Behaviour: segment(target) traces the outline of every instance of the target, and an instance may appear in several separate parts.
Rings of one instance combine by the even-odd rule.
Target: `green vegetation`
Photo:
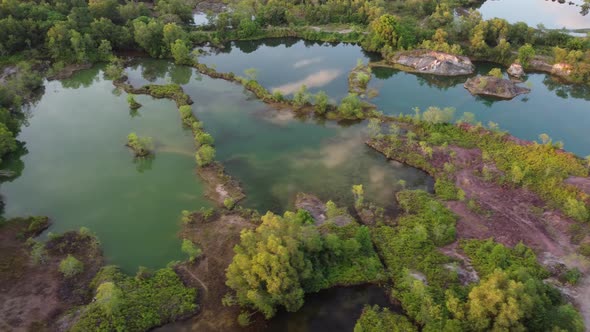
[[[189,262],[192,262],[202,254],[202,250],[191,241],[187,239],[183,239],[181,248],[182,252],[186,254],[189,258]]]
[[[489,75],[498,78],[503,78],[503,74],[500,68],[494,68],[487,74]]]
[[[215,158],[215,150],[212,146],[208,145],[203,145],[198,148],[198,149],[195,155],[195,158],[198,166],[201,167],[207,166],[213,162]]]
[[[382,225],[372,229],[373,239],[393,281],[393,294],[401,303],[408,316],[427,331],[453,330],[460,331],[497,330],[553,330],[584,331],[584,326],[581,317],[570,304],[566,303],[557,290],[543,281],[548,275],[546,270],[540,266],[533,251],[520,243],[512,250],[491,240],[483,241],[478,240],[462,241],[461,246],[473,264],[481,279],[478,283],[465,286],[459,284],[451,259],[441,254],[436,248],[454,241],[454,228],[455,216],[441,204],[426,193],[418,191],[407,191],[398,193],[398,199],[406,214],[398,218],[396,227]],[[376,315],[373,311],[369,317]]]
[[[223,203],[226,208],[226,209],[231,210],[233,209],[235,205],[235,201],[230,197],[229,197],[225,199]]]
[[[552,208],[560,209],[568,216],[580,221],[587,221],[590,217],[586,203],[588,195],[580,190],[565,184],[564,180],[571,176],[588,176],[588,169],[584,161],[571,154],[559,152],[560,147],[557,143],[524,145],[519,144],[497,130],[487,130],[480,125],[472,126],[462,124],[456,125],[446,123],[452,116],[452,109],[443,110],[431,107],[422,114],[418,109],[414,117],[403,117],[398,120],[411,124],[411,130],[403,141],[395,132],[382,138],[389,146],[389,155],[432,173],[437,172],[422,153],[424,147],[444,148],[450,144],[465,148],[480,148],[485,161],[493,161],[498,169],[504,173],[494,180],[501,184],[528,188],[536,193]],[[442,182],[438,184],[439,190],[446,186]]]
[[[61,261],[59,265],[59,271],[67,278],[71,278],[79,274],[83,271],[84,267],[83,263],[81,262],[73,256],[69,255]]]
[[[135,100],[135,96],[132,94],[128,94],[127,98],[127,102],[128,102],[130,108],[133,110],[139,109],[142,105]]]
[[[136,157],[144,157],[152,153],[153,147],[153,140],[149,137],[140,137],[135,133],[130,133],[127,138],[128,140],[126,145],[133,150]]]
[[[418,330],[406,317],[392,312],[385,308],[379,308],[379,306],[368,306],[364,308],[360,318],[358,319],[354,328],[354,332],[381,332],[385,331],[394,332],[417,332]]]
[[[278,306],[282,306],[288,311],[297,311],[302,305],[305,292],[313,292],[336,285],[348,285],[381,280],[383,276],[382,266],[373,249],[368,229],[364,226],[359,226],[353,223],[341,228],[328,222],[322,232],[313,224],[313,220],[307,211],[300,210],[296,213],[286,212],[283,217],[268,212],[262,219],[262,224],[254,231],[249,230],[242,233],[240,244],[234,248],[235,255],[227,271],[227,285],[235,291],[238,304],[262,312],[267,319],[275,315]]]
[[[122,274],[115,266],[107,266],[102,269],[94,279],[91,286],[95,289],[95,301],[81,308],[80,318],[72,328],[72,331],[105,331],[109,330],[143,331],[176,320],[181,317],[195,313],[196,309],[196,289],[185,287],[173,269],[167,268],[156,271],[153,276],[147,277],[140,275],[139,279]]]

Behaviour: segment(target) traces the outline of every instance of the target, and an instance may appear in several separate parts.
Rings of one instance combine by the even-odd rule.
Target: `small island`
[[[414,51],[399,52],[388,61],[396,65],[395,68],[401,69],[406,71],[422,73],[445,76],[456,76],[469,75],[473,73],[475,68],[471,60],[467,57],[437,51],[423,50],[416,50]]]
[[[476,95],[492,97],[509,100],[521,94],[525,94],[530,92],[530,89],[518,86],[516,83],[510,80],[495,76],[481,76],[480,75],[468,79],[464,86],[471,94]]]
[[[153,153],[153,140],[149,137],[140,137],[135,133],[130,133],[128,136],[126,146],[130,148],[134,153],[135,157],[145,157]]]

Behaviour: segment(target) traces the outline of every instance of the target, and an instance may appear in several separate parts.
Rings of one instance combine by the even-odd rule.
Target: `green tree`
[[[328,99],[328,95],[323,91],[319,91],[319,92],[315,94],[314,98],[315,106],[315,112],[318,114],[325,114],[327,110],[329,101]]]
[[[321,248],[321,240],[319,232],[313,225],[309,224],[308,214],[304,215],[299,213],[286,212],[283,217],[268,212],[262,219],[262,223],[255,231],[247,230],[242,232],[240,243],[234,249],[235,255],[226,272],[227,279],[226,284],[235,291],[238,303],[251,307],[261,312],[267,319],[275,315],[277,305],[284,306],[287,311],[292,312],[298,310],[303,304],[304,291],[301,283],[313,276],[313,265],[305,253],[312,252],[319,252]]]
[[[203,167],[208,165],[214,161],[215,157],[215,150],[212,146],[208,145],[203,145],[198,148],[195,158],[196,158],[197,165],[200,167]]]
[[[192,58],[191,53],[185,42],[181,39],[177,39],[171,46],[171,52],[176,64],[183,65],[191,65],[193,61]]]
[[[524,68],[528,68],[529,65],[531,60],[535,57],[535,51],[534,47],[530,44],[526,44],[522,46],[521,46],[518,51],[518,59],[520,63]]]
[[[165,54],[166,47],[163,47],[162,41],[163,37],[163,24],[153,19],[146,23],[140,19],[136,19],[133,24],[134,32],[134,39],[139,46],[147,52],[150,56],[158,58]]]

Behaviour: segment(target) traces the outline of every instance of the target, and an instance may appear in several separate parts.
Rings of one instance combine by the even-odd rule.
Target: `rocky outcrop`
[[[567,80],[569,79],[572,72],[572,68],[571,65],[564,63],[557,63],[552,65],[545,61],[537,59],[535,59],[530,62],[529,67],[532,70],[544,72],[557,76]]]
[[[468,79],[464,86],[471,94],[476,95],[494,97],[504,99],[512,99],[518,95],[530,92],[530,89],[518,86],[516,83],[506,79],[499,78],[492,76],[479,76]]]
[[[509,75],[516,78],[520,78],[525,75],[524,69],[523,69],[522,65],[521,65],[517,63],[513,63],[508,69],[507,71]]]
[[[468,75],[473,73],[475,68],[469,58],[435,51],[419,50],[415,51],[402,52],[395,55],[389,62],[402,66],[400,69],[422,73],[445,76],[455,76]]]
[[[298,193],[296,197],[295,206],[298,209],[302,209],[308,211],[315,221],[316,225],[321,225],[327,222],[332,222],[339,226],[344,226],[352,222],[353,222],[353,218],[344,210],[340,211],[337,215],[332,216],[328,216],[326,204],[317,197],[313,195],[309,194],[302,193]]]

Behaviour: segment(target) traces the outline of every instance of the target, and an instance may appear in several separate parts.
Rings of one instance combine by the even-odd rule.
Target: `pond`
[[[395,312],[401,313],[402,309],[398,306],[392,304],[384,289],[374,285],[360,285],[349,287],[336,287],[305,296],[305,304],[296,312],[279,311],[275,317],[266,322],[266,326],[257,328],[258,331],[277,332],[315,332],[338,331],[353,331],[356,322],[361,315],[363,308],[367,305],[378,305],[383,308],[388,308]],[[173,323],[156,329],[157,332],[190,332],[197,331],[190,320]],[[243,329],[235,329],[239,331]]]
[[[397,312],[401,312],[401,308],[393,306],[390,302],[388,295],[380,287],[372,285],[367,286],[337,287],[306,296],[304,306],[298,311],[294,313],[280,312],[273,319],[269,321],[265,331],[313,332],[336,331],[352,331],[365,305],[378,305],[381,307],[385,307]]]
[[[109,263],[120,265],[125,271],[133,273],[140,265],[152,268],[165,266],[170,260],[183,258],[180,252],[180,241],[177,237],[180,212],[184,209],[196,209],[210,204],[203,196],[203,185],[194,171],[193,142],[191,132],[182,130],[179,114],[174,103],[167,100],[156,100],[146,96],[137,96],[137,101],[144,105],[135,115],[130,113],[125,94],[114,96],[112,82],[103,80],[99,67],[79,73],[69,80],[47,82],[42,99],[32,108],[28,126],[23,127],[18,139],[24,143],[27,151],[20,159],[25,167],[16,179],[3,183],[0,190],[5,202],[5,216],[46,215],[54,222],[49,231],[57,233],[86,226],[98,235]],[[131,132],[152,137],[155,145],[155,158],[151,160],[135,160],[125,144],[127,135]],[[22,165],[16,160],[12,160],[13,168]]]
[[[306,85],[312,94],[322,90],[334,99],[338,100],[345,96],[347,91],[347,76],[350,70],[355,66],[358,59],[367,62],[369,58],[377,58],[377,55],[364,52],[360,47],[350,44],[337,44],[305,41],[294,38],[278,38],[255,41],[240,41],[227,44],[221,51],[215,51],[199,57],[199,61],[208,65],[215,66],[218,71],[225,72],[232,72],[243,77],[246,69],[253,68],[257,70],[257,80],[264,86],[271,90],[278,90],[287,95],[291,95],[299,89],[301,85]]]
[[[351,206],[353,198],[351,192],[352,185],[363,184],[368,199],[387,207],[395,207],[394,193],[401,188],[397,182],[404,180],[408,188],[431,190],[433,185],[431,178],[421,171],[388,160],[364,144],[366,137],[366,123],[349,124],[345,126],[330,122],[319,122],[312,119],[298,119],[289,111],[277,111],[257,100],[239,85],[203,76],[194,71],[189,82],[182,86],[194,101],[193,112],[204,124],[204,128],[214,137],[218,160],[222,162],[228,172],[242,183],[247,196],[242,205],[264,212],[268,210],[278,213],[294,208],[294,198],[298,192],[314,193],[324,200],[332,199],[338,204]],[[145,67],[163,65],[155,61],[142,62],[128,71],[130,79],[136,86],[148,82],[141,73],[154,71]],[[178,77],[168,75],[171,71],[180,72],[172,69],[158,78],[149,77],[154,81],[179,81]]]
[[[414,114],[412,108],[417,107],[423,110],[430,106],[453,107],[457,118],[465,112],[474,113],[478,121],[486,124],[490,121],[500,124],[500,128],[520,138],[528,140],[537,140],[540,133],[546,133],[552,137],[554,141],[564,141],[565,149],[583,157],[590,154],[590,138],[587,134],[590,121],[590,88],[583,86],[561,84],[546,74],[528,74],[523,85],[531,88],[531,92],[508,101],[483,98],[471,95],[463,86],[465,78],[444,78],[427,75],[417,75],[384,68],[376,68],[370,86],[379,90],[381,94],[372,101],[386,114]],[[489,64],[478,64],[478,73],[485,74],[493,67]]]
[[[479,9],[484,19],[490,19],[496,17],[506,19],[509,23],[524,22],[533,28],[542,23],[546,28],[553,29],[590,29],[590,15],[588,15],[588,9],[584,10],[584,0],[568,0],[564,2],[557,1],[537,0],[489,0],[484,2]]]
[[[442,77],[430,75],[418,75],[385,68],[375,68],[369,87],[379,90],[379,96],[372,100],[385,114],[414,114],[413,107],[426,108],[430,106],[454,107],[458,118],[465,112],[474,113],[479,121],[485,124],[491,121],[499,124],[501,129],[508,130],[512,135],[529,140],[536,140],[541,133],[547,133],[556,141],[561,140],[565,142],[565,148],[581,156],[590,155],[590,138],[587,134],[587,125],[590,121],[590,112],[588,106],[590,99],[590,89],[586,86],[561,84],[549,75],[534,73],[527,76],[523,85],[531,88],[532,92],[509,101],[503,101],[473,96],[462,86],[468,77]],[[215,65],[219,71],[232,71],[242,76],[246,68],[257,68],[259,82],[268,89],[280,88],[286,92],[296,91],[300,84],[307,84],[312,93],[323,89],[329,94],[332,100],[337,101],[347,94],[347,74],[355,65],[358,58],[366,62],[375,58],[374,54],[363,52],[359,46],[347,44],[336,45],[299,41],[295,39],[275,39],[269,40],[232,43],[221,53],[202,56],[198,60],[209,65]],[[476,63],[478,73],[485,74],[495,66],[488,63]],[[317,75],[320,73],[334,73],[330,75]]]

